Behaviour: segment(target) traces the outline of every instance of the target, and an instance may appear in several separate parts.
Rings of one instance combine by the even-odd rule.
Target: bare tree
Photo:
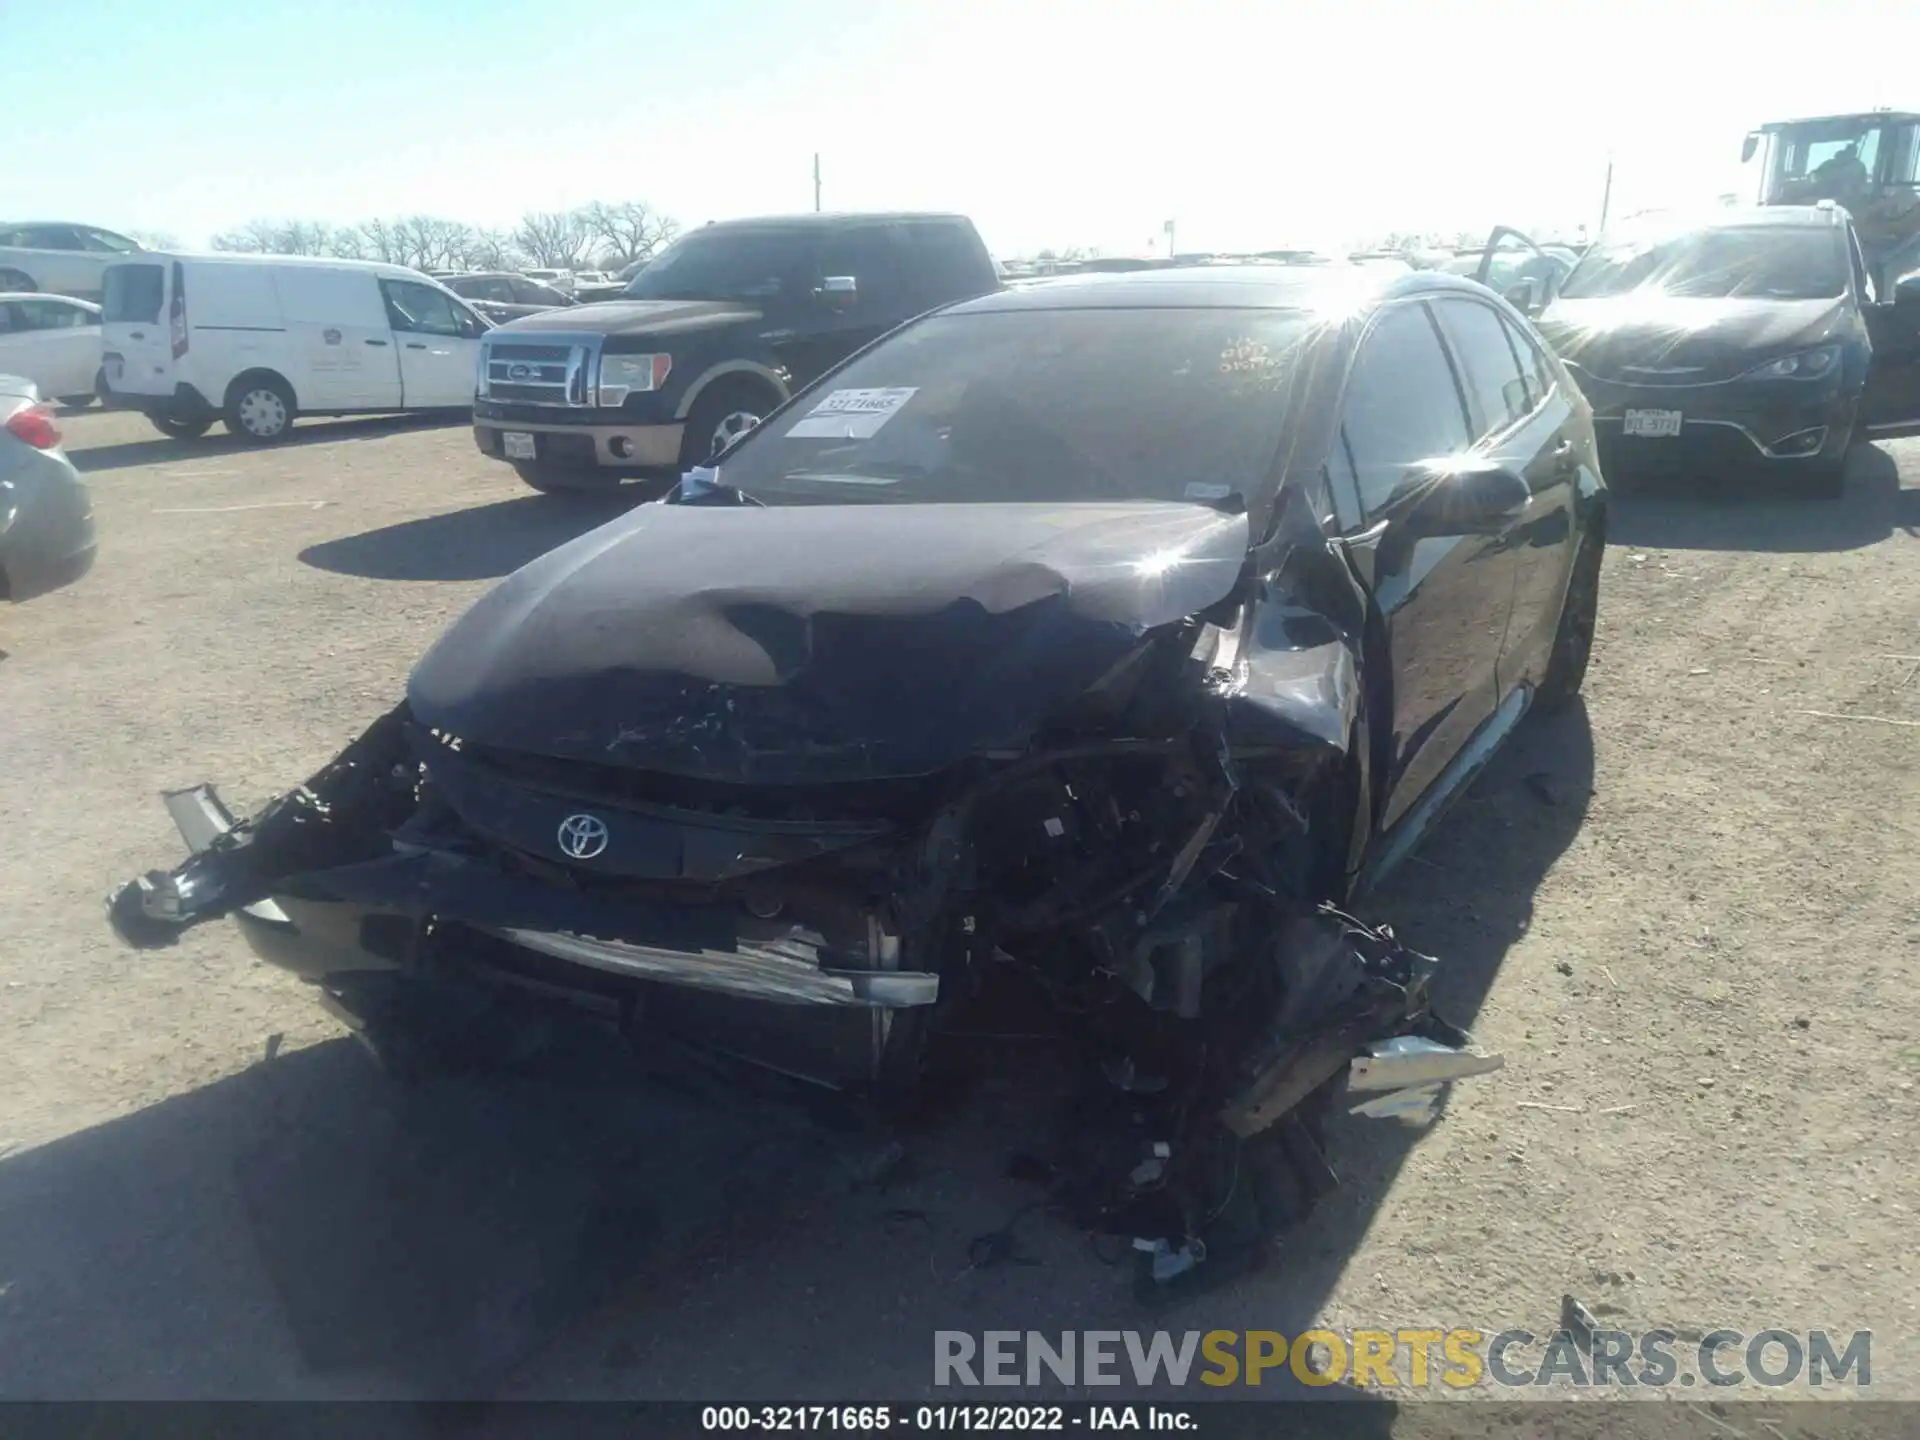
[[[452,268],[461,261],[469,245],[470,228],[462,223],[433,216],[415,215],[400,218],[390,222],[397,263],[421,270]]]
[[[360,222],[353,232],[360,257],[390,263],[401,263],[402,250],[394,222],[378,219]]]
[[[516,247],[538,266],[557,268],[578,268],[589,246],[590,236],[581,211],[566,212],[531,212],[523,216],[513,238]]]
[[[474,228],[469,231],[462,263],[472,268],[493,270],[517,268],[522,262],[514,237],[509,233],[498,229]]]
[[[598,248],[598,257],[602,268],[617,270],[636,260],[648,258],[678,235],[680,227],[677,221],[663,215],[646,202],[634,200],[614,203],[596,201],[584,206],[577,213],[590,238]]]

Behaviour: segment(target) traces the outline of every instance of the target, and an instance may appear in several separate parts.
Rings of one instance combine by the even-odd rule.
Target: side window
[[[991,260],[971,226],[935,221],[915,222],[907,231],[914,272],[914,299],[928,307],[991,291],[997,282]]]
[[[513,303],[523,298],[521,292],[530,288],[530,284],[502,277],[492,277],[471,282],[459,292],[468,298],[494,302]]]
[[[1524,418],[1532,409],[1528,381],[1523,375],[1500,314],[1490,306],[1465,298],[1443,297],[1433,304],[1462,368],[1476,442]]]
[[[890,226],[863,226],[831,232],[822,238],[817,253],[818,277],[853,276],[857,283],[856,308],[862,312],[895,310],[905,304],[897,229]]]
[[[1374,515],[1385,506],[1412,464],[1461,452],[1470,445],[1466,413],[1453,370],[1424,304],[1405,303],[1385,311],[1365,339],[1349,378],[1343,405],[1341,435],[1365,517]]]
[[[1532,405],[1537,407],[1551,392],[1555,384],[1554,373],[1545,351],[1539,343],[1519,325],[1502,317],[1507,329],[1509,342],[1520,359],[1521,367],[1527,378]]]
[[[61,226],[29,227],[25,244],[32,248],[68,251],[85,249],[80,237],[71,227]]]
[[[534,281],[518,279],[510,282],[512,294],[510,298],[518,303],[554,306],[565,306],[568,297],[550,286]]]
[[[76,328],[86,323],[90,317],[78,307],[53,301],[23,300],[14,303],[20,317],[18,328],[34,330],[46,330]]]
[[[5,335],[13,333],[22,327],[16,316],[16,305],[12,303],[0,303],[0,335]]]
[[[459,337],[468,333],[464,317],[456,310],[449,296],[428,286],[406,281],[382,280],[381,285],[391,326],[398,331]]]

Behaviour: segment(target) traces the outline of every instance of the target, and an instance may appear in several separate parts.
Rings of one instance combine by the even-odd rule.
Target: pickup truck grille
[[[560,341],[506,339],[485,341],[481,373],[480,395],[497,400],[539,404],[562,408],[584,408],[594,404],[591,376],[598,337],[591,343],[568,343]]]

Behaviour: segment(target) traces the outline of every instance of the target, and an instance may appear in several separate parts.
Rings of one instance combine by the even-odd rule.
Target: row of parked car
[[[508,272],[433,277],[375,262],[122,252],[100,268],[100,303],[40,293],[0,294],[0,372],[26,376],[42,395],[81,405],[96,390],[113,406],[144,411],[166,435],[195,437],[221,418],[236,436],[262,443],[285,437],[297,416],[424,410],[471,414],[476,445],[543,492],[594,489],[682,473],[724,451],[821,376],[915,315],[1005,288],[1056,293],[1071,277],[1006,281],[969,220],[952,214],[781,217],[714,224],[685,236],[633,276],[617,300],[586,304]],[[1554,350],[1591,409],[1609,470],[1772,469],[1825,496],[1839,493],[1854,440],[1920,429],[1920,275],[1878,294],[1847,211],[1825,204],[1716,210],[1703,220],[1623,230],[1602,238],[1572,264],[1509,229],[1438,267],[1500,293]],[[1196,256],[1152,270],[1179,275],[1307,271],[1388,288],[1414,269],[1277,256]]]

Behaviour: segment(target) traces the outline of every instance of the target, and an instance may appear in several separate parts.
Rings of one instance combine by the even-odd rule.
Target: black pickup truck
[[[958,214],[803,215],[712,223],[681,238],[638,272],[618,299],[527,316],[489,331],[483,342],[473,416],[476,443],[483,454],[512,463],[529,486],[545,491],[606,488],[630,476],[674,474],[705,461],[800,388],[870,341],[930,308],[999,288],[994,262],[971,222]]]

